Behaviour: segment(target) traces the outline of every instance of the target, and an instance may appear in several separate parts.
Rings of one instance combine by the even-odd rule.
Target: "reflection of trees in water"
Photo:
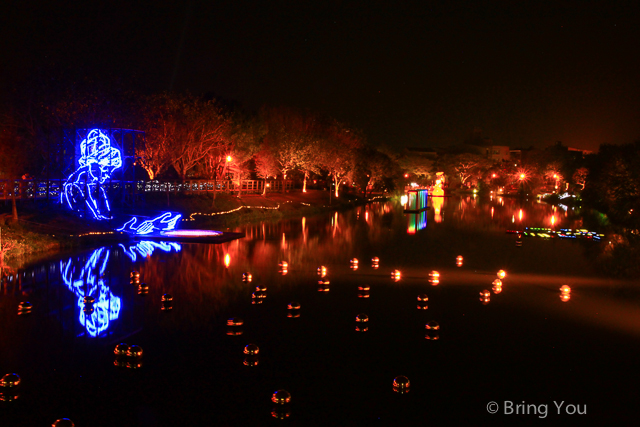
[[[599,243],[589,242],[583,242],[587,248],[587,255],[591,258],[595,260],[599,269],[607,275],[615,277],[628,278],[637,277],[640,272],[640,241],[637,236],[628,234],[618,233],[609,233],[604,241]]]
[[[304,274],[301,268],[308,270],[309,278],[315,277],[315,269],[318,263],[346,263],[355,249],[378,241],[387,236],[381,228],[376,226],[386,208],[381,204],[372,208],[371,206],[337,214],[337,219],[332,222],[324,216],[305,218],[303,231],[302,219],[296,219],[250,225],[244,228],[245,238],[222,244],[183,244],[181,253],[148,258],[141,267],[141,277],[150,285],[151,297],[159,299],[162,293],[174,294],[176,306],[183,300],[204,300],[210,312],[219,312],[231,303],[241,298],[246,298],[249,304],[251,293],[257,284],[266,284],[269,289],[279,287],[291,282],[278,273],[278,263],[283,260],[289,263],[289,270]],[[242,282],[243,272],[252,272],[253,283]],[[204,314],[192,313],[194,320]],[[225,266],[226,254],[230,261],[229,267]],[[368,220],[364,219],[365,209],[369,211]],[[354,219],[359,213],[360,219]]]

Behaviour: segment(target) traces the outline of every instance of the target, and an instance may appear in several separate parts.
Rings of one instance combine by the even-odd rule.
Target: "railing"
[[[188,193],[204,193],[216,191],[225,192],[252,193],[262,193],[266,184],[266,192],[285,192],[293,189],[293,180],[253,180],[227,181],[189,180],[182,183],[172,182],[146,181],[129,181],[111,180],[101,185],[108,191],[113,190],[120,190],[123,186],[127,192],[139,194],[157,192]],[[0,180],[0,200],[10,200],[14,194],[17,200],[49,199],[59,199],[65,180],[37,180]]]

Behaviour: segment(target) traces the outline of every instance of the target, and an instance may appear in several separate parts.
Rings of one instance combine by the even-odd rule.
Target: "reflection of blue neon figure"
[[[144,258],[148,257],[153,253],[155,249],[159,249],[165,252],[169,252],[173,249],[175,252],[179,252],[181,249],[181,245],[177,243],[173,242],[165,242],[143,241],[139,241],[136,245],[130,246],[127,249],[124,245],[120,244],[125,254],[130,258],[132,262],[136,262],[137,258],[136,252],[140,254]]]
[[[110,251],[104,247],[95,250],[78,273],[71,257],[67,262],[61,262],[60,267],[63,282],[78,297],[77,304],[80,309],[79,322],[84,325],[90,337],[98,336],[109,327],[110,321],[118,318],[121,308],[121,299],[111,293],[108,286],[106,286],[102,277],[106,269],[109,258]],[[87,316],[84,311],[84,296],[92,296],[95,300],[94,311]]]
[[[79,210],[83,204],[89,209],[94,217],[99,220],[110,219],[110,207],[106,192],[101,185],[110,178],[114,170],[122,166],[121,152],[116,148],[111,147],[111,139],[99,129],[92,129],[81,143],[81,156],[78,169],[70,175],[64,184],[64,191],[61,195],[72,210]]]
[[[177,221],[181,218],[181,214],[174,214],[170,212],[166,212],[156,217],[142,222],[137,227],[135,225],[139,218],[135,217],[130,220],[117,230],[140,235],[143,235],[151,233],[156,230],[172,230],[175,228]]]

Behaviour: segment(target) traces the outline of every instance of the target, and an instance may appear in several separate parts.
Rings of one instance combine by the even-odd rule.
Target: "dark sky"
[[[640,139],[640,18],[638,2],[542,1],[405,2],[293,1],[202,1],[166,2],[156,1],[66,2],[61,0],[48,2],[10,1],[1,6],[0,59],[2,86],[7,89],[44,64],[61,63],[90,74],[120,76],[141,81],[148,90],[187,89],[195,93],[211,92],[254,110],[264,104],[298,107],[325,113],[363,129],[372,142],[400,146],[440,146],[462,142],[477,126],[498,145],[541,147],[559,140],[570,146],[596,150],[600,143],[625,143]]]

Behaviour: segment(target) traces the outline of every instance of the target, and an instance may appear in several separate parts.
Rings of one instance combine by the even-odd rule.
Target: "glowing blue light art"
[[[173,242],[140,241],[135,245],[131,245],[127,248],[122,244],[119,245],[123,250],[126,255],[130,258],[132,262],[136,262],[138,254],[143,258],[145,258],[149,256],[157,249],[167,252],[171,252],[173,250],[178,253],[181,249],[181,245],[177,243]]]
[[[90,211],[94,218],[100,220],[111,219],[109,201],[105,190],[101,185],[111,178],[114,171],[122,166],[122,158],[120,150],[111,146],[111,139],[101,129],[92,129],[80,144],[81,153],[78,169],[70,175],[64,183],[60,199],[65,201],[72,210],[79,211],[86,208]]]
[[[157,231],[165,231],[174,229],[178,220],[181,218],[181,214],[178,214],[170,212],[166,212],[156,217],[143,221],[138,217],[134,217],[128,221],[120,228],[116,230],[134,234],[145,235]],[[137,225],[135,224],[140,221],[142,221]]]
[[[63,282],[78,297],[77,304],[80,309],[79,320],[86,329],[89,336],[97,337],[109,327],[111,321],[118,319],[121,308],[121,299],[111,293],[103,278],[111,252],[104,247],[94,250],[82,267],[78,268],[77,261],[71,258],[67,262],[60,261],[60,268]],[[89,314],[85,314],[84,296],[90,296],[94,298],[93,311]]]

